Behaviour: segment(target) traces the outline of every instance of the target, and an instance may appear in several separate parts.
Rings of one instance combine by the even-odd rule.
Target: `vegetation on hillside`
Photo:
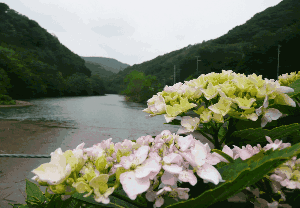
[[[247,75],[255,73],[269,79],[277,79],[278,51],[279,48],[279,52],[280,62],[279,75],[292,72],[298,69],[297,58],[298,54],[295,52],[300,44],[300,1],[296,0],[284,0],[277,5],[269,8],[264,11],[256,14],[244,24],[236,27],[231,30],[226,34],[216,39],[203,42],[188,46],[179,50],[168,53],[146,62],[128,67],[109,80],[113,85],[107,87],[114,91],[120,92],[129,85],[122,80],[134,70],[145,73],[145,77],[149,75],[156,76],[158,81],[162,86],[174,84],[174,64],[175,66],[175,82],[182,82],[185,80],[195,78],[202,74],[213,72],[219,73],[223,70],[231,70],[237,73],[243,73]],[[197,56],[199,56],[198,60],[198,74],[197,71]],[[152,93],[156,95],[157,91]]]
[[[50,34],[36,22],[21,14],[9,8],[9,6],[3,3],[0,3],[0,71],[0,94],[8,95],[14,99],[24,99],[42,97],[71,96],[82,95],[101,95],[105,94],[105,90],[102,79],[97,75],[91,76],[91,72],[85,65],[85,61],[79,56],[71,51],[59,42],[58,38],[54,34]]]
[[[107,77],[115,75],[116,74],[110,71],[107,71],[103,66],[94,62],[89,61],[85,61],[85,66],[90,70],[93,75],[95,74],[100,75],[98,76],[105,78],[103,77],[107,78]]]
[[[86,61],[87,61],[99,64],[107,71],[110,71],[114,73],[117,73],[122,70],[131,65],[125,64],[119,61],[112,58],[96,57],[80,57],[83,59]]]
[[[160,83],[158,83],[156,76],[148,75],[147,77],[143,72],[139,72],[135,70],[129,74],[125,77],[124,81],[127,85],[126,89],[120,93],[126,95],[126,100],[136,102],[141,102],[145,100],[146,98],[146,100],[154,94],[152,93],[162,89],[161,87],[162,87]]]

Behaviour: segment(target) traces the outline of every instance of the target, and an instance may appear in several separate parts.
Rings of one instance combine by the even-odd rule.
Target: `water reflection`
[[[19,108],[4,108],[0,109],[0,118],[5,119],[10,119],[25,120],[47,122],[56,122],[79,129],[85,130],[93,128],[94,129],[118,129],[119,132],[129,132],[129,134],[136,132],[144,132],[141,136],[147,133],[152,133],[166,129],[172,130],[173,132],[177,131],[177,127],[162,124],[166,122],[163,116],[158,116],[151,118],[147,117],[149,115],[141,110],[147,108],[147,105],[139,103],[129,102],[125,101],[124,96],[120,95],[110,95],[112,94],[104,96],[93,96],[71,97],[47,98],[31,99],[25,100],[34,104],[34,106]],[[120,137],[122,133],[120,133],[116,136]]]

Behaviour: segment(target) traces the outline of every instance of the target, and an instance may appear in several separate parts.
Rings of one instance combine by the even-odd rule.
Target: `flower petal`
[[[197,171],[198,176],[207,181],[214,183],[216,185],[218,185],[219,182],[225,182],[223,181],[221,176],[217,169],[211,165],[207,163],[206,163],[202,165]]]

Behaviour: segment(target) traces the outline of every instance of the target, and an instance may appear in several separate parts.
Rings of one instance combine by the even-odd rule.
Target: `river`
[[[141,136],[150,135],[154,136],[166,129],[170,130],[172,133],[176,133],[179,127],[167,124],[162,124],[166,122],[163,116],[148,117],[148,114],[142,111],[147,105],[125,101],[124,96],[111,94],[104,96],[92,96],[70,97],[48,98],[31,99],[25,100],[35,105],[30,107],[10,108],[0,108],[0,119],[14,119],[18,121],[28,121],[31,125],[36,124],[51,123],[57,126],[56,130],[49,131],[45,131],[39,134],[33,134],[29,141],[26,135],[17,135],[17,128],[11,135],[10,142],[4,142],[9,139],[3,136],[5,131],[0,132],[0,139],[4,145],[0,146],[0,150],[16,154],[49,154],[60,147],[65,151],[69,149],[73,149],[82,142],[86,143],[85,148],[93,145],[109,138],[113,138],[112,142],[119,142],[125,139],[136,140]],[[0,207],[11,207],[6,202],[15,203],[25,203],[25,177],[29,180],[35,175],[31,171],[43,163],[50,162],[50,158],[0,158],[0,171],[2,171],[2,175],[0,175],[0,195],[7,198],[0,203]],[[29,126],[28,131],[34,132],[39,130]],[[203,137],[200,141],[208,142]],[[18,141],[13,139],[19,137]],[[42,191],[46,190],[42,187]]]

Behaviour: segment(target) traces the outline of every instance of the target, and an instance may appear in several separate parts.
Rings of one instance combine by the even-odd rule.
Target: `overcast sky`
[[[5,3],[11,8],[37,22],[50,33],[54,33],[57,36],[61,43],[75,53],[81,56],[94,56],[114,58],[119,61],[130,65],[137,64],[154,59],[156,57],[184,47],[219,37],[226,33],[235,26],[243,24],[257,13],[262,11],[269,7],[276,5],[283,0],[153,0],[149,1],[143,0],[0,0]]]

